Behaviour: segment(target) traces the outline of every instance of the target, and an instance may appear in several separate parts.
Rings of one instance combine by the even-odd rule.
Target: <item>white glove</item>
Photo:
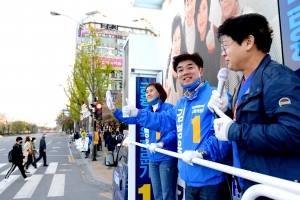
[[[212,93],[212,95],[208,103],[208,107],[211,112],[215,112],[213,108],[213,106],[214,106],[218,107],[221,111],[226,112],[228,108],[228,97],[226,93],[226,91],[227,90],[223,89],[222,95],[220,98],[220,94],[217,90],[213,90]]]
[[[151,143],[149,146],[150,153],[155,153],[155,148],[162,148],[163,146],[161,142],[157,143]]]
[[[111,92],[108,90],[107,89],[106,96],[106,101],[107,107],[111,110],[112,110],[116,107],[114,107],[111,95]]]
[[[214,120],[214,125],[215,135],[217,138],[218,139],[222,141],[228,141],[228,132],[230,125],[234,123],[234,121],[226,115],[224,113],[221,117]]]
[[[190,150],[186,150],[182,155],[182,160],[188,164],[192,166],[193,166],[192,159],[194,158],[198,158],[203,159],[203,158],[202,154],[197,151]]]
[[[136,117],[138,113],[139,110],[130,102],[128,98],[126,98],[127,106],[124,106],[122,110],[123,114],[123,116],[124,118],[129,117]]]

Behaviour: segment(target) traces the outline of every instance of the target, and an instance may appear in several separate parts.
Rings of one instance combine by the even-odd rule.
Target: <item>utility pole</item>
[[[92,92],[91,90],[92,96],[92,100],[94,100],[94,102],[97,102],[97,100],[95,92],[95,79],[94,81],[95,73],[95,62],[94,58],[95,56],[94,39],[94,34],[92,34],[92,69],[92,77],[91,86]],[[92,144],[94,144],[94,141],[95,137],[94,135],[96,131],[96,123],[95,112],[92,112],[92,122],[93,126],[92,133],[92,140],[91,147],[90,147],[92,151],[92,161],[97,161],[96,156],[97,152],[96,145],[93,145],[93,147],[92,149]],[[93,16],[94,21],[93,25],[93,29],[95,29],[95,18],[94,13],[88,14],[90,13],[86,14],[89,15]]]

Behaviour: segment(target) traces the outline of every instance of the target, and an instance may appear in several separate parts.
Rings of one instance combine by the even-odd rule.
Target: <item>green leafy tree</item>
[[[63,127],[65,131],[66,130],[70,129],[69,130],[73,129],[73,126],[74,122],[71,116],[66,115],[62,113],[59,113],[56,120],[57,120],[58,124],[62,127]]]
[[[82,44],[82,48],[77,51],[75,63],[73,67],[71,76],[68,77],[68,87],[64,90],[69,100],[67,107],[71,114],[74,121],[80,121],[80,116],[81,106],[84,102],[88,108],[89,103],[88,100],[88,96],[91,94],[93,102],[95,97],[97,97],[99,101],[103,102],[107,88],[112,82],[109,76],[114,69],[114,68],[110,62],[103,67],[101,58],[105,57],[98,51],[98,50],[101,45],[101,38],[97,34],[95,30],[92,26],[89,26],[90,34],[86,37],[90,40]]]
[[[1,126],[0,132],[3,133],[5,132],[6,125],[7,123],[7,119],[6,114],[2,113],[0,113],[0,128]]]
[[[18,120],[13,122],[12,121],[12,126],[11,128],[13,133],[23,133],[26,129],[26,123],[23,121]]]

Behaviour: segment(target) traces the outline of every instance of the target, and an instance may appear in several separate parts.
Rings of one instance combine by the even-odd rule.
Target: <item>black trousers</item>
[[[31,164],[36,168],[37,167],[35,154],[33,154],[32,156],[32,160],[33,159]]]
[[[18,167],[21,173],[24,178],[24,179],[28,177],[26,176],[24,168],[21,162],[19,163],[12,163],[12,165],[5,177],[5,179],[8,179],[12,172],[15,170],[16,166]]]
[[[39,152],[39,156],[36,160],[36,164],[41,158],[43,158],[44,164],[45,166],[47,163],[46,156],[46,152],[42,151]]]
[[[27,159],[27,161],[24,166],[25,166],[26,169],[28,169],[29,165],[32,164],[33,160],[33,159],[32,155],[28,154]]]

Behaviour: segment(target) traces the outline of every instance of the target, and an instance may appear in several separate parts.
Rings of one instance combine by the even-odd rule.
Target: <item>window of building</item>
[[[92,40],[88,37],[82,37],[82,43],[86,43],[91,41]]]

